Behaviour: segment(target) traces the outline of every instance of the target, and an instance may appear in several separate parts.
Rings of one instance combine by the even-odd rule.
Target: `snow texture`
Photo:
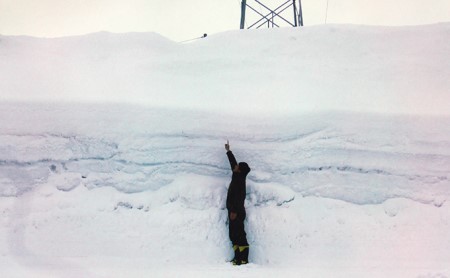
[[[411,27],[321,26],[290,29],[227,32],[187,44],[177,44],[153,33],[112,34],[108,33],[53,39],[0,36],[0,277],[402,277],[450,277],[450,112],[450,24]],[[248,177],[246,205],[247,211],[246,229],[251,248],[249,265],[235,268],[226,262],[233,256],[227,232],[226,194],[231,175],[224,147],[227,139],[238,160],[248,162],[252,170]]]

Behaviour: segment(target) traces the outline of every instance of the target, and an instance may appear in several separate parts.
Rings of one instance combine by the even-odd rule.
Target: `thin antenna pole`
[[[327,18],[328,12],[329,0],[327,0],[326,11],[325,25],[326,23],[327,25]]]

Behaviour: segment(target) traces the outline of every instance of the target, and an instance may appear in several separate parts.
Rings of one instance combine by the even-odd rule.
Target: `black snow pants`
[[[249,245],[247,241],[246,235],[244,227],[244,221],[246,217],[246,213],[244,209],[241,211],[237,212],[237,216],[235,220],[233,220],[229,219],[229,236],[231,241],[233,245],[243,246],[247,246]],[[230,212],[228,212],[228,217],[230,214]]]

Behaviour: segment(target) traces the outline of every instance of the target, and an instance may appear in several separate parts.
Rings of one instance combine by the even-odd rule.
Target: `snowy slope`
[[[450,47],[448,43],[450,24],[442,24],[412,27],[370,27],[330,25],[304,28],[242,31],[234,31],[211,36],[206,39],[188,44],[177,44],[152,33],[113,34],[99,33],[85,36],[54,39],[40,39],[24,37],[0,37],[0,69],[2,98],[21,100],[90,100],[127,102],[157,106],[252,114],[269,113],[296,113],[300,111],[347,110],[365,112],[428,114],[448,114],[448,92],[450,85],[448,70],[450,66]]]
[[[320,26],[307,28],[222,33],[194,43],[179,45],[154,34],[116,34],[102,33],[59,39],[40,39],[24,37],[0,37],[0,245],[0,277],[11,277],[306,277],[450,277],[450,206],[450,131],[449,52],[450,24],[407,27]],[[238,268],[230,266],[231,250],[227,234],[225,200],[230,172],[223,145],[228,138],[238,160],[246,160],[253,169],[248,178],[247,227],[252,264]]]

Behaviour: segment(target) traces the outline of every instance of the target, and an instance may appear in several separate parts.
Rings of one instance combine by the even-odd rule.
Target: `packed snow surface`
[[[0,36],[0,277],[450,277],[450,78],[450,24],[409,27],[321,26],[303,28],[231,32],[219,34],[188,44],[176,44],[156,34],[120,34],[100,33],[83,36],[52,39]],[[252,169],[247,179],[246,228],[250,245],[250,265],[231,267],[232,251],[227,232],[226,192],[232,174],[223,147],[228,139],[238,161],[246,161]]]
[[[448,106],[450,55],[450,23],[412,27],[318,26],[314,27],[260,30],[234,31],[211,36],[190,44],[177,44],[153,33],[143,34],[136,33],[122,34],[98,33],[84,36],[52,39],[41,39],[26,37],[0,37],[0,90],[2,99],[56,101],[123,101],[154,106],[251,114],[296,113],[300,111],[337,110],[368,112],[450,115]]]

